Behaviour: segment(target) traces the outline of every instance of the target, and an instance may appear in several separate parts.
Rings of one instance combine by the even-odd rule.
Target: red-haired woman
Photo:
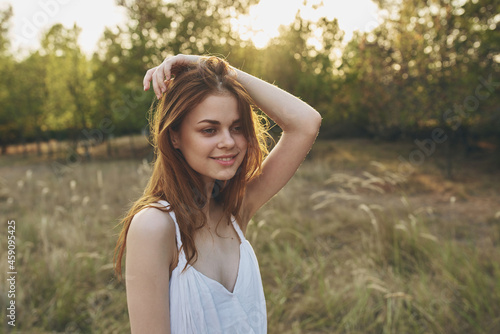
[[[314,142],[320,127],[321,117],[313,108],[285,91],[230,66],[227,62],[216,57],[178,55],[167,59],[159,66],[146,72],[143,89],[149,90],[151,80],[159,101],[151,126],[156,155],[153,172],[143,195],[132,207],[122,222],[123,226],[115,251],[116,274],[120,277],[122,258],[126,250],[125,272],[127,299],[132,333],[267,333],[266,307],[259,268],[253,249],[245,238],[245,231],[252,216],[288,182],[304,159]],[[281,138],[269,154],[266,147],[266,129],[251,105],[257,106],[279,125],[283,131]]]

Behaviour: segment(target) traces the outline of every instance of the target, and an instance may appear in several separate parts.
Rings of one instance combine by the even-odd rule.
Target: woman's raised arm
[[[281,127],[283,132],[278,142],[264,161],[262,168],[262,174],[248,184],[243,205],[246,211],[246,221],[254,215],[256,211],[277,193],[289,181],[305,158],[316,138],[321,124],[321,115],[313,108],[298,98],[284,91],[279,88],[242,71],[236,70],[238,81],[244,86],[259,108]]]

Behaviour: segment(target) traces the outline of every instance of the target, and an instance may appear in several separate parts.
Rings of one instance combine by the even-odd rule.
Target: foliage
[[[0,109],[0,139],[1,153],[4,153],[6,149],[6,145],[16,141],[17,124],[14,109],[11,103],[9,103],[10,97],[7,89],[11,86],[14,69],[14,63],[8,51],[9,45],[8,32],[9,30],[10,20],[13,14],[12,7],[9,7],[0,11],[0,105],[3,105]]]
[[[448,158],[445,169],[447,177],[452,177],[452,151],[462,142],[467,155],[473,145],[473,138],[488,138],[494,135],[499,143],[498,133],[500,118],[496,89],[498,85],[499,55],[497,46],[500,40],[499,28],[498,3],[489,0],[472,1],[430,0],[409,2],[389,1],[378,1],[386,15],[384,22],[372,32],[358,35],[349,43],[343,55],[344,60],[341,68],[344,76],[340,102],[347,112],[338,117],[364,127],[370,135],[387,139],[396,139],[403,136],[429,138],[434,129],[443,129],[446,139],[443,145]]]
[[[371,132],[382,136],[387,134],[389,128],[412,132],[419,128],[435,124],[455,130],[457,123],[455,118],[447,117],[446,110],[454,105],[462,105],[465,97],[473,94],[481,76],[488,77],[492,70],[498,70],[498,63],[493,60],[496,51],[492,47],[499,42],[495,14],[498,5],[490,1],[470,2],[461,5],[455,1],[423,1],[396,3],[385,1],[381,4],[390,9],[388,16],[382,25],[372,32],[357,36],[346,49],[344,68],[347,82],[358,81],[360,86],[347,85],[345,94],[352,94],[352,113],[366,114],[363,118]],[[460,119],[460,126],[467,126],[476,122],[481,118],[480,114],[493,111],[494,98],[481,103],[480,107],[458,115]],[[486,43],[488,51],[483,48]]]
[[[435,128],[443,129],[448,140],[442,145],[449,160],[446,165],[447,175],[451,176],[453,156],[458,147],[463,147],[466,156],[481,139],[490,141],[500,149],[500,111],[498,107],[498,76],[500,59],[499,4],[492,0],[436,0],[405,2],[393,0],[376,0],[383,16],[383,22],[371,32],[357,34],[345,45],[337,21],[322,17],[315,21],[305,19],[299,11],[290,26],[281,26],[280,35],[260,50],[249,41],[242,41],[230,23],[259,1],[255,0],[229,1],[203,0],[172,1],[150,0],[120,0],[116,3],[125,9],[130,19],[124,25],[106,29],[92,58],[83,54],[78,44],[79,27],[66,28],[59,24],[53,26],[42,37],[41,48],[22,60],[15,60],[7,53],[10,9],[2,11],[0,26],[1,87],[5,87],[0,93],[0,142],[4,150],[7,144],[54,139],[71,139],[75,148],[80,141],[87,147],[123,134],[146,131],[147,111],[154,102],[153,93],[143,93],[141,82],[146,69],[159,63],[167,56],[179,53],[213,54],[225,57],[234,65],[277,85],[307,101],[323,115],[322,136],[368,136],[392,140],[403,138],[428,138]],[[321,12],[321,4],[306,3]]]

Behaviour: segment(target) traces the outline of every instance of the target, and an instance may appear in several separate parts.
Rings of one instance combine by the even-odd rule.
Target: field
[[[443,179],[441,155],[439,150],[411,170],[401,163],[399,156],[407,158],[415,147],[412,143],[386,143],[357,140],[318,141],[290,183],[257,213],[247,231],[247,238],[252,244],[259,260],[267,302],[269,333],[500,333],[500,177],[498,163],[481,155],[458,159],[454,180]],[[128,333],[129,328],[124,285],[113,278],[112,253],[119,229],[114,227],[128,207],[141,193],[150,173],[144,138],[136,137],[130,150],[124,151],[132,141],[123,138],[123,150],[116,149],[115,159],[104,158],[105,146],[93,149],[94,159],[89,162],[59,155],[57,163],[31,153],[26,158],[15,150],[0,158],[0,207],[3,222],[0,255],[1,300],[2,318],[6,320],[7,296],[7,220],[16,220],[16,325],[12,333]],[[0,331],[7,332],[12,329],[4,321]],[[121,147],[117,137],[114,148]]]

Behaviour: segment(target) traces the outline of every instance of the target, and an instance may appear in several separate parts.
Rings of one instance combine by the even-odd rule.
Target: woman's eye
[[[242,127],[240,126],[236,127],[234,127],[233,130],[235,132],[241,132],[242,131]]]
[[[204,133],[209,134],[214,134],[216,130],[214,129],[205,129],[201,131]]]

